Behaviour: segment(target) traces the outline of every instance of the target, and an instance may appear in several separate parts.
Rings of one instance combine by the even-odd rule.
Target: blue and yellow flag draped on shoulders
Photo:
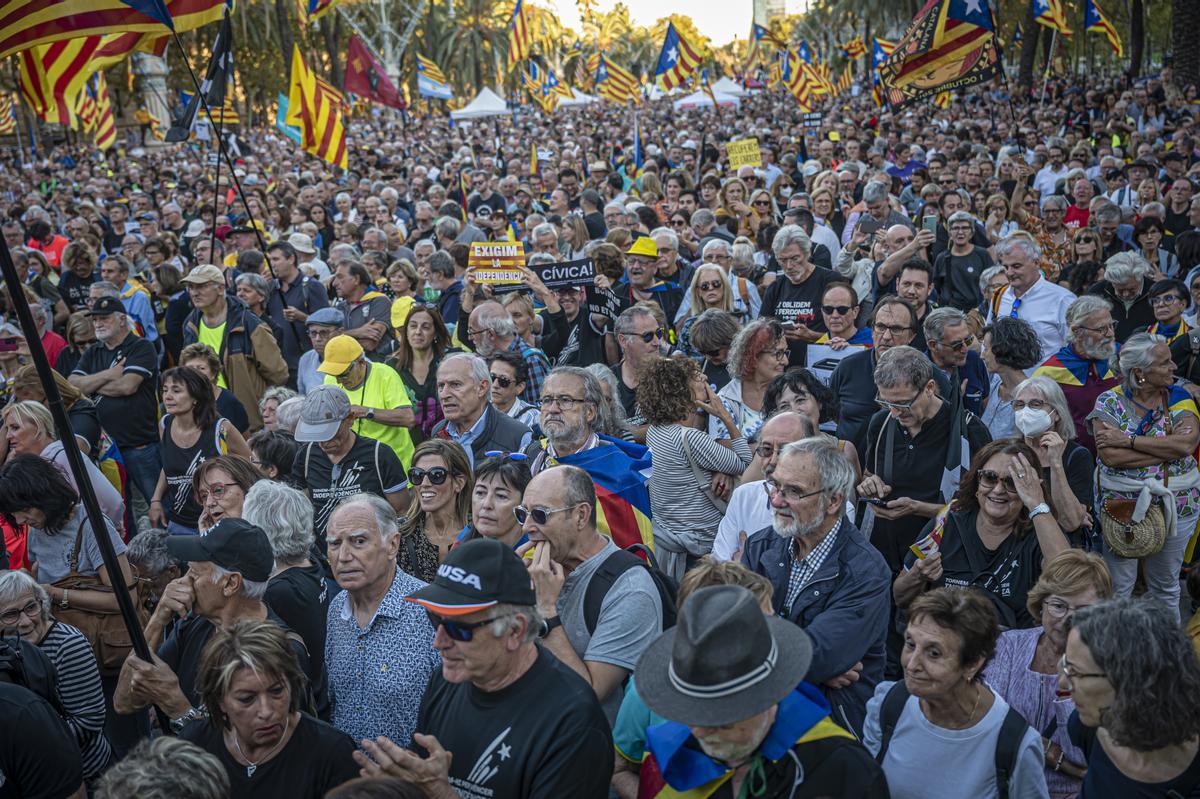
[[[641,445],[601,435],[599,446],[568,455],[547,459],[548,463],[572,465],[585,470],[593,481],[597,496],[597,529],[622,548],[641,543],[653,549],[653,536],[649,495],[646,481],[651,467],[650,451]]]
[[[712,796],[733,777],[734,771],[715,761],[698,748],[686,746],[692,735],[687,725],[670,721],[646,728],[647,755],[643,763],[640,777],[639,796],[660,799],[705,799]],[[757,757],[777,762],[796,746],[815,741],[833,738],[847,738],[853,740],[854,736],[831,720],[829,706],[818,688],[807,683],[802,684],[779,703],[776,719],[759,749]]]
[[[1000,71],[1000,59],[995,40],[995,24],[988,0],[927,0],[894,50],[879,69],[885,99],[894,110],[947,91],[964,88],[989,80]]]
[[[1034,376],[1047,376],[1061,385],[1083,386],[1087,381],[1091,369],[1100,380],[1107,380],[1115,377],[1110,360],[1089,360],[1079,356],[1069,345],[1063,347],[1034,371]]]

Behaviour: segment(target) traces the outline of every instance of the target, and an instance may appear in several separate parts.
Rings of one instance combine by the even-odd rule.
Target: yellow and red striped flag
[[[102,36],[89,36],[39,45],[22,51],[19,55],[19,81],[23,95],[34,113],[44,121],[76,127],[76,100],[91,72],[91,60],[102,44]]]
[[[534,39],[533,26],[524,5],[524,0],[516,0],[516,4],[510,21],[507,65],[510,70],[529,56],[532,43]]]
[[[641,99],[638,80],[632,73],[611,61],[606,54],[600,54],[595,75],[595,90],[601,97],[615,103],[623,105],[630,100],[636,105],[640,103]]]
[[[1036,22],[1055,31],[1064,36],[1070,36],[1074,33],[1069,27],[1064,6],[1063,0],[1031,0],[1033,7]]]
[[[301,132],[301,143],[304,150],[341,169],[347,169],[347,154],[342,95],[327,82],[315,76],[306,66],[298,48],[294,45],[288,100],[286,123],[298,127]]]
[[[218,108],[212,108],[212,114],[210,120],[212,124],[227,127],[231,125],[240,125],[240,118],[236,110],[233,106],[230,98],[227,95],[222,106]],[[201,116],[209,117],[207,110],[202,107],[200,111]]]
[[[853,76],[851,64],[847,64],[844,68],[837,82],[836,89],[839,94],[844,93],[850,90],[853,83]]]
[[[702,50],[694,45],[678,32],[673,23],[669,21],[660,55],[655,68],[654,77],[666,91],[683,85],[689,76],[694,72],[703,59]]]
[[[1111,47],[1118,58],[1123,57],[1123,46],[1120,36],[1094,0],[1087,0],[1085,8],[1085,31],[1095,33],[1101,33],[1105,35]]]
[[[852,60],[865,56],[867,53],[867,48],[861,35],[856,35],[851,41],[839,46],[845,53]]]
[[[6,92],[0,94],[0,135],[10,134],[14,132],[16,128],[16,117],[14,104],[10,93]]]

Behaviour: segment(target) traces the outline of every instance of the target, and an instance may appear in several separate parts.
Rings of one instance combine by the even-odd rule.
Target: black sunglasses
[[[978,473],[978,479],[980,486],[986,489],[993,487],[998,483],[1002,483],[1005,491],[1012,494],[1017,493],[1015,482],[1012,477],[1001,477],[997,472],[990,470],[980,470]]]
[[[410,483],[414,486],[420,485],[424,480],[427,475],[431,485],[440,485],[444,484],[449,475],[449,471],[442,467],[436,467],[427,470],[415,467],[410,469],[408,474]]]
[[[527,519],[531,519],[537,525],[541,526],[546,524],[550,516],[554,514],[572,509],[573,505],[566,506],[559,508],[547,508],[535,507],[531,509],[527,508],[523,505],[518,505],[513,509],[513,513],[519,524],[524,525]]]
[[[698,289],[701,291],[707,291],[722,288],[723,286],[722,282],[718,280],[718,281],[698,283]]]
[[[845,306],[841,305],[837,306],[825,305],[821,306],[823,313],[828,315],[837,314],[842,316],[847,315],[852,310],[852,306]]]
[[[631,334],[640,339],[645,343],[649,343],[656,339],[662,340],[665,336],[665,330],[662,328],[657,328],[656,330],[647,332],[642,334]]]
[[[435,614],[427,610],[427,616],[436,633],[439,627],[443,628],[451,639],[460,642],[469,642],[473,639],[474,631],[504,616],[499,616],[475,622],[458,622]]]
[[[491,373],[490,377],[492,381],[499,384],[503,388],[508,388],[514,384],[514,379],[504,376]]]

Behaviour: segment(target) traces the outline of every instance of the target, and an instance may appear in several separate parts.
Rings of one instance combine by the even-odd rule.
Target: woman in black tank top
[[[155,526],[168,529],[172,534],[196,534],[201,509],[193,497],[192,474],[204,460],[227,453],[239,455],[249,460],[251,456],[248,446],[236,427],[227,420],[218,416],[210,383],[200,372],[188,367],[175,367],[164,372],[162,378],[163,407],[166,412],[161,424],[161,453],[162,469],[151,505],[149,521]]]

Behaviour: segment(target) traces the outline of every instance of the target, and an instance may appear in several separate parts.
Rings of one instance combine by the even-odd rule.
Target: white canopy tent
[[[596,97],[585,93],[576,88],[572,87],[573,97],[570,99],[564,99],[559,104],[564,107],[575,107],[594,103],[598,100]]]
[[[744,97],[749,93],[740,85],[727,76],[723,76],[722,78],[714,83],[712,87],[714,92],[728,95],[734,97]]]
[[[460,121],[504,115],[510,113],[505,100],[495,92],[485,86],[472,101],[462,108],[451,112],[452,119]]]
[[[699,90],[678,100],[674,101],[673,106],[676,111],[702,108],[712,108],[713,102],[704,90]],[[718,106],[740,106],[741,98],[718,92],[713,92]]]

